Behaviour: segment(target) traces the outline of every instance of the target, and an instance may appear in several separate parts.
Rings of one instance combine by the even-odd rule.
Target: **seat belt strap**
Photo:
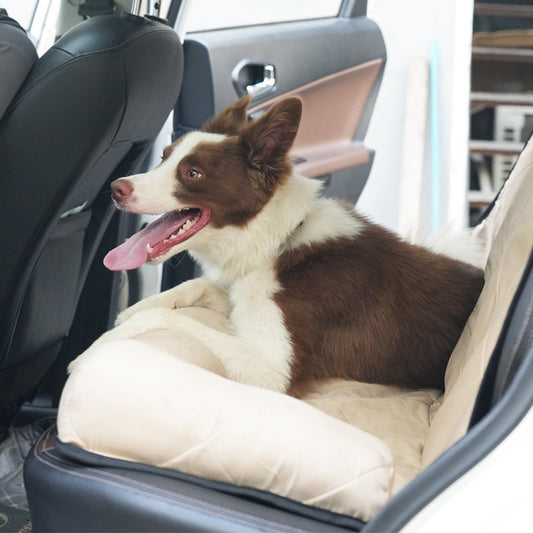
[[[92,17],[94,16],[112,14],[115,9],[115,0],[85,0],[85,2],[80,5],[78,9],[78,15],[85,17]]]

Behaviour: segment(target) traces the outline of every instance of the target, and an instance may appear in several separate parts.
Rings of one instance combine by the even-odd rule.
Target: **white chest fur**
[[[290,373],[292,348],[289,334],[284,324],[282,311],[274,301],[273,296],[279,288],[273,268],[266,266],[263,268],[255,270],[233,284],[229,293],[233,308],[231,319],[237,335],[256,350],[260,351],[265,359],[281,374],[288,377]]]

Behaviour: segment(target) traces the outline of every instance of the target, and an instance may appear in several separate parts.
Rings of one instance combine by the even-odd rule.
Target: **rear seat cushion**
[[[387,446],[369,433],[337,420],[294,398],[267,390],[237,383],[185,361],[168,351],[139,339],[112,340],[94,348],[79,362],[66,384],[59,409],[58,430],[60,440],[98,454],[177,470],[204,478],[267,491],[310,505],[368,521],[390,497],[394,474],[392,455]],[[172,339],[196,353],[203,351],[192,338]],[[218,364],[208,352],[203,352],[203,366],[216,369]]]

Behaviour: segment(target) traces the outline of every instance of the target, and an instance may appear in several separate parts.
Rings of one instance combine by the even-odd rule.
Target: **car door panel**
[[[238,97],[232,81],[232,71],[243,60],[272,64],[276,69],[277,86],[276,95],[282,94],[335,73],[377,58],[385,59],[385,46],[379,29],[373,22],[365,17],[337,18],[284,23],[192,33],[185,39],[184,46],[185,61],[183,86],[177,109],[180,123],[189,127],[197,128],[213,115],[231,103]],[[205,105],[201,112],[197,103],[201,100]]]
[[[207,120],[243,94],[246,86],[236,87],[236,70],[241,65],[257,65],[261,77],[261,65],[274,67],[275,85],[268,93],[252,100],[251,113],[262,111],[278,99],[290,95],[298,95],[303,99],[304,108],[300,130],[293,149],[297,171],[309,177],[320,177],[329,184],[326,193],[335,193],[354,203],[363,187],[371,167],[373,152],[364,146],[364,138],[381,79],[386,57],[384,42],[377,26],[365,17],[342,17],[192,33],[184,42],[185,64],[184,81],[174,117],[175,136],[200,127]],[[337,187],[342,181],[346,187]],[[348,169],[352,172],[339,172]]]
[[[326,175],[346,168],[367,164],[370,156],[369,150],[363,145],[362,140],[356,133],[372,88],[383,65],[383,59],[375,59],[327,76],[251,108],[251,114],[264,110],[278,100],[290,95],[298,95],[303,101],[303,111],[299,132],[295,140],[292,151],[294,156],[296,169],[299,173],[312,178]]]
[[[362,7],[338,17],[197,32],[189,34],[184,42],[184,77],[179,99],[174,110],[174,139],[186,132],[200,128],[209,119],[245,93],[246,85],[261,82],[265,66],[273,66],[275,82],[271,90],[253,98],[250,108],[252,114],[260,113],[278,99],[294,94],[303,98],[304,108],[300,129],[292,152],[297,172],[324,181],[323,195],[341,198],[355,204],[366,182],[372,166],[374,151],[364,145],[364,139],[378,92],[386,60],[385,46],[380,30],[374,22],[366,18]],[[181,254],[164,266],[162,288],[166,289],[198,274],[196,267],[186,255]]]

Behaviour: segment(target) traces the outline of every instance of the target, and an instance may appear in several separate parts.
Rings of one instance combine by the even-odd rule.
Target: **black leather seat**
[[[123,14],[96,17],[79,24],[66,34],[36,63],[0,121],[0,306],[2,313],[0,324],[0,435],[12,421],[22,402],[41,380],[55,359],[70,329],[80,294],[95,252],[113,212],[107,192],[109,182],[120,176],[136,172],[178,97],[183,69],[183,55],[180,41],[173,29],[155,20]]]
[[[358,531],[364,523],[356,519],[307,506],[266,492],[210,481],[164,469],[101,457],[58,442],[53,427],[45,432],[26,460],[25,479],[34,530],[42,532],[135,532],[236,532],[253,531],[284,532],[309,531],[339,533],[345,531]]]

